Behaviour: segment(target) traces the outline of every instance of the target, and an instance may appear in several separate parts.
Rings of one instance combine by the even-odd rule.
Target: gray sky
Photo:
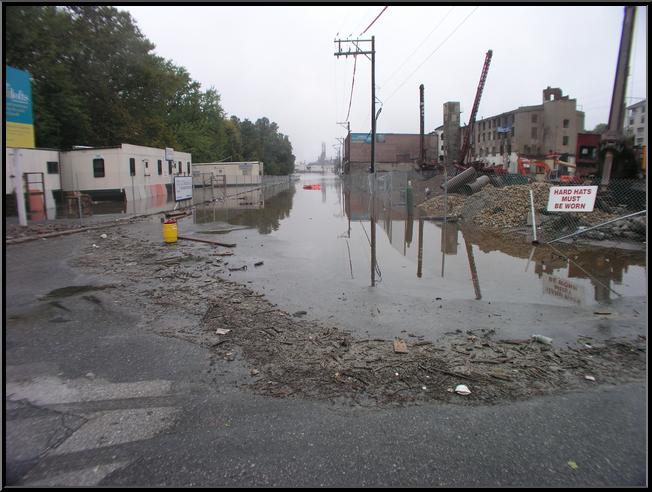
[[[493,56],[477,118],[543,102],[542,91],[546,86],[559,87],[586,112],[586,130],[607,121],[623,20],[622,6],[390,6],[362,38],[376,37],[376,95],[384,105],[376,130],[381,133],[419,133],[419,83],[425,86],[426,132],[442,124],[442,104],[447,101],[461,101],[462,120],[467,122],[487,49],[493,49]],[[119,6],[131,13],[144,35],[156,45],[156,53],[186,68],[206,88],[214,86],[220,94],[226,114],[255,120],[263,115],[278,123],[281,132],[289,136],[298,162],[315,160],[321,151],[321,142],[326,142],[328,155],[335,155],[336,137],[345,136],[346,131],[335,123],[346,119],[354,64],[353,58],[335,57],[334,39],[359,36],[383,8],[379,6]],[[647,7],[637,7],[627,97],[646,98],[646,61]],[[370,132],[370,107],[371,61],[359,55],[350,118],[352,132]],[[629,105],[641,99],[626,99]]]

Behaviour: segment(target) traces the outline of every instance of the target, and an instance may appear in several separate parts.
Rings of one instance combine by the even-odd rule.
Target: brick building
[[[584,131],[584,112],[577,110],[577,100],[562,95],[562,89],[548,87],[543,92],[543,101],[541,105],[525,106],[493,116],[477,120],[474,126],[469,159],[483,160],[496,165],[508,165],[510,172],[516,172],[516,160],[519,155],[528,158],[542,158],[551,152],[563,155],[568,162],[575,162],[577,143],[577,134]]]
[[[405,171],[418,168],[420,163],[420,134],[412,134],[382,133],[376,135],[375,154],[375,170],[380,171],[387,171],[398,170]],[[347,137],[345,143],[344,169],[346,173],[354,173],[367,172],[370,166],[371,158],[371,135],[366,133],[350,133]],[[424,139],[426,161],[435,161],[437,157],[438,140],[436,134],[425,134]]]

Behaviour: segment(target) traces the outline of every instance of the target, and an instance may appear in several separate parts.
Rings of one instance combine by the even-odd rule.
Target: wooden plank
[[[220,246],[232,248],[237,246],[235,243],[224,243],[206,239],[199,238],[195,238],[191,237],[178,235],[178,239],[182,239],[187,240],[212,244]]]
[[[394,348],[394,352],[397,353],[407,353],[408,351],[405,341],[399,339],[395,339],[393,342]]]

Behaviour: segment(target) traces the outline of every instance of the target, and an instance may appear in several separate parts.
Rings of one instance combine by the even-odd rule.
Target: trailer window
[[[163,174],[162,167],[162,161],[160,160],[157,161],[158,167],[158,175],[162,175]]]
[[[169,161],[168,162],[168,174],[171,175],[173,174],[173,164],[171,160]]]
[[[105,177],[105,174],[104,159],[100,158],[96,159],[93,159],[93,173],[95,178],[98,178]]]
[[[47,170],[48,174],[58,174],[59,172],[58,166],[58,162],[54,161],[48,161],[47,164]]]

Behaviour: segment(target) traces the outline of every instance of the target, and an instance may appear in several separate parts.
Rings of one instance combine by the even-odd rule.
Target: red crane
[[[464,165],[470,146],[471,136],[483,90],[492,57],[492,50],[489,50],[486,55],[473,106],[465,133],[458,166],[461,167],[467,167]]]

